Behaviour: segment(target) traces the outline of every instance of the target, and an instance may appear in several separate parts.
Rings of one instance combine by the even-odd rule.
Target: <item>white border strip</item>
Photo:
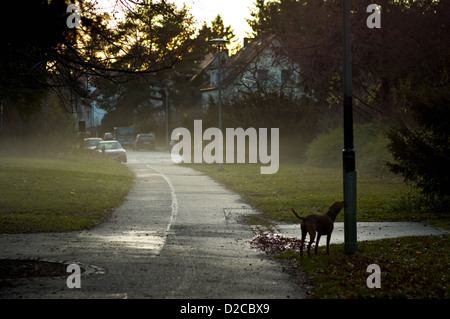
[[[147,167],[154,170],[159,173],[159,175],[163,177],[166,181],[170,188],[171,192],[171,197],[172,201],[171,208],[171,214],[168,226],[167,227],[165,236],[167,237],[169,233],[172,224],[176,219],[178,211],[178,205],[177,198],[175,190],[171,181],[163,172],[156,168],[149,166],[151,165],[146,165],[146,167]]]

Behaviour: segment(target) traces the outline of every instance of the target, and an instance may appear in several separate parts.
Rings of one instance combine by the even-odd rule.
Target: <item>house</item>
[[[222,68],[222,97],[223,101],[238,96],[257,91],[263,94],[275,91],[299,97],[305,93],[301,90],[300,79],[300,66],[286,55],[280,40],[275,36],[255,39],[244,38],[244,46],[234,55],[229,58],[226,50],[222,51],[221,70]],[[218,101],[219,73],[219,65],[217,57],[217,53],[210,53],[199,65],[199,73],[192,78],[204,77],[204,84],[201,90],[202,96],[202,105],[204,109],[207,109],[211,100]]]
[[[86,129],[91,130],[95,129],[99,124],[105,112],[97,107],[96,99],[100,96],[100,90],[96,86],[91,83],[91,79],[87,76],[83,76],[78,80],[83,92],[83,97],[70,93],[71,97],[70,96],[72,111],[77,125],[76,130],[82,130]],[[80,126],[82,122],[83,127]]]

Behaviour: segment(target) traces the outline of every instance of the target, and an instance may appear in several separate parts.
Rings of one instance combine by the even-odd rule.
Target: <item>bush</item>
[[[356,159],[356,166],[358,171],[369,174],[384,175],[390,172],[384,163],[393,159],[387,149],[388,140],[385,136],[384,131],[379,124],[373,123],[367,124],[355,125],[354,132]],[[318,135],[309,146],[306,152],[307,164],[319,167],[342,168],[343,132],[343,128],[339,127]]]
[[[341,168],[342,166],[343,133],[343,128],[336,128],[327,132],[319,134],[313,141],[309,146],[306,152],[307,164],[318,167]]]
[[[390,129],[388,135],[390,142],[388,147],[397,163],[388,163],[392,172],[402,175],[406,180],[411,182],[421,189],[423,194],[429,197],[448,201],[450,192],[450,177],[447,170],[450,164],[450,131],[449,127],[450,117],[450,87],[448,83],[445,88],[435,88],[424,86],[414,90],[406,90],[408,101],[409,111],[414,119],[414,123],[410,124],[404,122],[397,126]]]
[[[283,161],[296,162],[303,160],[304,151],[306,147],[312,140],[318,129],[319,118],[325,116],[321,112],[322,108],[318,103],[305,96],[299,98],[281,93],[277,92],[262,94],[259,92],[254,92],[233,97],[229,99],[224,99],[222,108],[223,124],[224,129],[228,127],[233,128],[241,127],[245,129],[252,127],[257,129],[262,128],[279,128],[280,156]],[[218,119],[218,106],[211,98],[209,106],[203,118],[203,127],[217,127]]]

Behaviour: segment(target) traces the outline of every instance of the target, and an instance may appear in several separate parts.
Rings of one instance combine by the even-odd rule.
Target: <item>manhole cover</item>
[[[60,262],[54,262],[38,260],[0,259],[0,279],[15,279],[26,278],[47,277],[51,277],[66,276],[70,275],[67,271],[68,264]],[[82,273],[86,270],[82,267],[79,267]]]

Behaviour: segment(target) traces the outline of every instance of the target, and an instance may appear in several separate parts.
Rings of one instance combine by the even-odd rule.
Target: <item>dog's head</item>
[[[336,202],[329,207],[329,211],[330,209],[336,216],[342,209],[343,207],[344,209],[344,201],[339,201],[341,202]]]

